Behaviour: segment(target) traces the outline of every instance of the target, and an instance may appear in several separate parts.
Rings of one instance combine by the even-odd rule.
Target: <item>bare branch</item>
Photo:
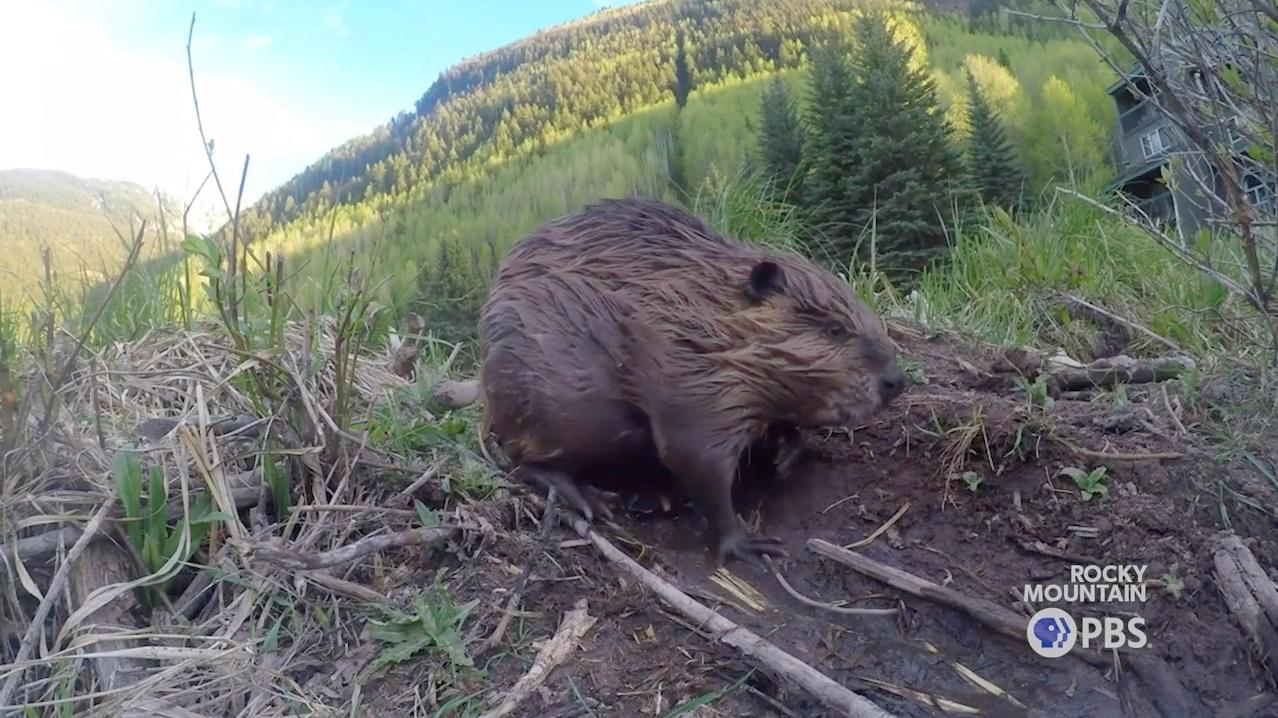
[[[208,139],[203,126],[195,80],[193,65],[192,44],[196,16],[193,12],[191,20],[186,48],[188,63],[188,71],[194,109],[196,117],[198,130],[214,181],[222,200],[229,220],[233,219],[233,214],[226,194],[221,183],[212,154],[214,148]]]

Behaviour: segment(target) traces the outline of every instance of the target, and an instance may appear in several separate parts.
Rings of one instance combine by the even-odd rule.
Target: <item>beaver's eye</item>
[[[848,338],[851,335],[845,325],[837,322],[830,322],[825,327],[825,333],[830,339],[842,341]]]

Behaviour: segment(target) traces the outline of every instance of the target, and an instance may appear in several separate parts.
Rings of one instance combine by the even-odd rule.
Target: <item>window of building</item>
[[[1273,186],[1269,183],[1264,182],[1262,178],[1255,174],[1246,174],[1244,181],[1244,192],[1247,200],[1254,207],[1259,207],[1264,205],[1272,200],[1274,195]]]
[[[1142,136],[1140,140],[1142,149],[1145,159],[1149,159],[1168,152],[1172,147],[1171,136],[1169,130],[1165,127],[1159,127]]]
[[[1243,131],[1242,126],[1242,118],[1237,115],[1230,117],[1226,124],[1228,138],[1231,146],[1237,146],[1246,142],[1246,136]]]

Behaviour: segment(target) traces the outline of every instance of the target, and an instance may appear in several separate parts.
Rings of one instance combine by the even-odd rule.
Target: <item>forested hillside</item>
[[[461,179],[467,170],[545,148],[588,127],[612,121],[677,94],[683,98],[694,87],[801,64],[805,48],[836,36],[846,27],[846,13],[869,4],[900,8],[906,3],[857,0],[801,0],[783,3],[760,3],[749,0],[658,0],[634,6],[603,11],[577,22],[555,28],[462,62],[442,74],[409,111],[400,114],[371,134],[351,140],[260,201],[253,222],[277,223],[339,203],[355,202],[378,195],[407,193],[418,184]],[[680,81],[676,68],[681,62],[687,73]]]
[[[117,266],[127,250],[131,227],[136,228],[143,217],[155,224],[160,199],[144,187],[129,182],[80,178],[64,172],[27,169],[0,170],[0,254],[4,259],[0,275],[0,294],[10,298],[31,290],[43,278],[41,253],[43,247],[49,246],[53,269],[79,277],[83,270],[91,280]],[[181,206],[169,198],[163,198],[166,222],[180,222]],[[159,253],[166,248],[148,244],[148,253]],[[129,238],[122,242],[116,230]]]
[[[481,297],[484,280],[505,248],[531,226],[602,196],[639,193],[693,202],[756,163],[761,95],[771,76],[781,75],[799,104],[808,104],[812,49],[840,42],[854,56],[853,18],[870,3],[847,0],[809,0],[781,5],[732,1],[724,2],[656,2],[599,14],[471,60],[447,72],[418,105],[421,113],[408,113],[369,136],[352,141],[261,201],[245,221],[258,244],[289,256],[302,257],[318,246],[354,251],[375,276],[388,275],[382,299],[400,306],[424,302],[437,314],[450,306],[463,314]],[[978,16],[939,14],[890,2],[897,34],[910,46],[912,61],[931,80],[955,150],[964,147],[969,74],[983,87],[1029,177],[1024,193],[1034,196],[1050,182],[1105,173],[1114,110],[1103,89],[1113,78],[1084,43],[1042,25],[1025,25],[997,9]]]

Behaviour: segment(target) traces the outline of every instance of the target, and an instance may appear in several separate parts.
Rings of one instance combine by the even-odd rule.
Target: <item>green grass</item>
[[[1064,292],[1091,301],[1196,354],[1245,356],[1246,311],[1220,284],[1181,262],[1138,229],[1075,200],[1063,197],[1041,210],[1015,220],[1000,212],[992,213],[985,223],[969,228],[955,237],[947,265],[925,272],[916,285],[917,293],[903,302],[904,309],[925,325],[956,330],[999,345],[1050,344],[1064,347],[1072,356],[1086,356],[1092,329],[1066,311],[1055,293]],[[1168,348],[1138,333],[1131,334],[1136,351],[1167,352]],[[1240,259],[1242,251],[1222,243],[1221,252]]]

